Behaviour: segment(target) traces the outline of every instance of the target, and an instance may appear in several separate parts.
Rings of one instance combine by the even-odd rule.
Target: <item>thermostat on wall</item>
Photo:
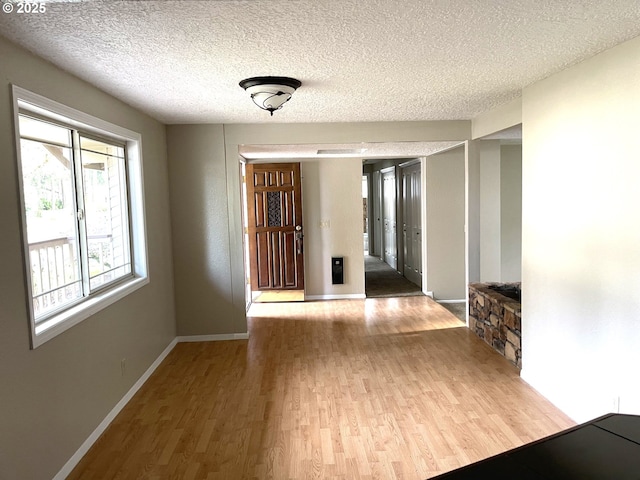
[[[332,263],[331,267],[332,277],[332,284],[344,284],[344,257],[332,257]]]

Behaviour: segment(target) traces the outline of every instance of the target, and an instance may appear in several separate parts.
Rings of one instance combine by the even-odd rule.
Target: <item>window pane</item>
[[[82,297],[80,270],[78,259],[78,243],[75,208],[73,175],[70,149],[22,139],[20,145],[24,195],[26,224],[34,314],[36,323],[44,316]]]
[[[40,140],[44,143],[51,143],[71,147],[70,135],[70,131],[67,129],[50,123],[34,119],[20,114],[19,121],[20,134],[22,138],[27,137],[31,139]]]
[[[96,289],[131,273],[131,265],[125,168],[124,158],[96,152],[97,151],[119,153],[123,148],[81,137],[81,145],[90,146],[91,150],[81,150],[84,187],[84,196],[85,218],[87,237],[90,290]]]
[[[124,158],[124,149],[122,146],[109,144],[101,141],[85,137],[81,137],[80,142],[81,149],[88,152],[93,152],[116,157]]]

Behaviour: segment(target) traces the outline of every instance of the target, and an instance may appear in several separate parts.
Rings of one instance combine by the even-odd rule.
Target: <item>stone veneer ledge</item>
[[[515,286],[520,287],[520,283],[501,284],[497,283],[470,283],[469,288],[469,328],[473,331],[488,344],[506,358],[519,369],[521,368],[521,303],[503,295],[490,288],[496,286]]]

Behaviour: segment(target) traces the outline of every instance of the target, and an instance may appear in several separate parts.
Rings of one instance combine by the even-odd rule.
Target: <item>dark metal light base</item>
[[[242,80],[239,84],[243,89],[246,89],[253,86],[269,84],[274,85],[284,85],[296,89],[300,87],[302,83],[298,80],[293,78],[288,77],[272,76],[261,76],[259,77],[253,77]]]

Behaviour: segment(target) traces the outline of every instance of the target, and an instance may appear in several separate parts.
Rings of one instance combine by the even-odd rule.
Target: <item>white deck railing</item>
[[[82,290],[80,276],[78,272],[79,266],[77,256],[76,239],[72,237],[59,237],[29,244],[29,253],[31,268],[31,280],[34,311],[36,318],[48,312],[73,301],[82,296]],[[107,258],[113,258],[111,243],[111,235],[97,235],[88,238],[90,257],[100,265],[104,266]]]

